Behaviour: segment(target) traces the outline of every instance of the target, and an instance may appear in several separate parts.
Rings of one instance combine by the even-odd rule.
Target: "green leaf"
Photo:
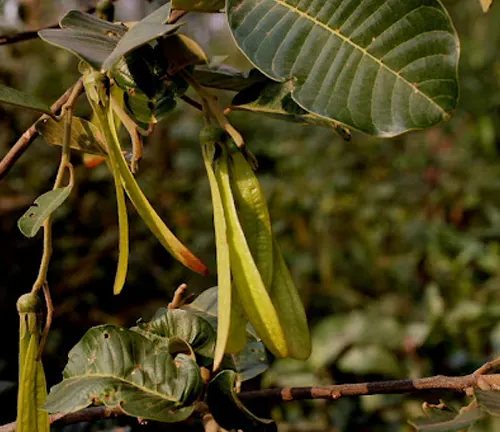
[[[0,102],[2,102],[26,108],[47,114],[50,116],[54,115],[49,106],[42,101],[35,97],[27,93],[0,84]]]
[[[212,414],[219,425],[228,430],[235,429],[242,429],[246,432],[257,431],[277,431],[277,427],[274,421],[260,418],[251,413],[241,402],[238,398],[234,390],[236,378],[237,376],[235,372],[229,370],[225,370],[216,375],[208,385],[207,394],[207,403]]]
[[[88,121],[74,116],[71,123],[71,137],[70,145],[72,149],[78,150],[83,152],[102,156],[106,156],[107,152],[100,131],[95,125]],[[62,146],[64,135],[64,124],[53,119],[47,118],[36,123],[36,129],[44,138],[48,144],[53,145]]]
[[[492,415],[499,416],[500,414],[500,392],[496,391],[489,391],[475,390],[474,393],[479,404],[485,411]]]
[[[170,75],[174,75],[181,70],[189,66],[196,65],[203,65],[208,63],[208,59],[203,50],[196,41],[184,35],[179,35],[175,34],[158,41],[160,53],[168,60],[168,72]]]
[[[234,110],[246,111],[264,115],[279,119],[307,125],[322,126],[333,130],[341,136],[344,140],[349,141],[351,138],[351,134],[348,128],[333,120],[310,113],[299,106],[292,98],[293,85],[290,81],[283,83],[278,83],[269,81],[254,84],[238,93],[233,99],[231,107]]]
[[[245,346],[242,351],[236,354],[226,354],[225,358],[222,364],[223,368],[230,368],[235,370],[239,375],[241,381],[245,381],[255,377],[264,372],[269,368],[269,364],[264,344],[256,339],[254,330],[249,326],[247,326],[247,337],[249,341]],[[218,287],[212,287],[199,294],[195,300],[188,305],[183,306],[183,309],[190,311],[207,320],[217,332],[218,289]]]
[[[475,407],[471,404],[471,405],[464,407],[457,413],[450,410],[437,408],[427,411],[428,416],[412,420],[409,422],[417,431],[424,432],[447,432],[467,430],[471,426],[478,420],[485,416],[481,408]]]
[[[114,24],[90,14],[76,10],[70,10],[61,20],[59,25],[63,28],[67,28],[84,31],[88,33],[95,33],[110,36],[121,37],[127,32],[128,28],[121,24]]]
[[[363,5],[357,0],[303,0],[227,0],[227,14],[232,34],[240,48],[253,64],[274,81],[291,81],[293,100],[306,110],[370,134],[381,136],[393,136],[409,130],[429,127],[450,117],[456,105],[458,96],[457,68],[459,56],[459,40],[448,14],[439,0],[429,0],[424,3],[420,0],[374,0]]]
[[[168,20],[170,13],[170,4],[167,3],[137,23],[121,38],[116,46],[115,50],[111,53],[102,66],[103,71],[109,70],[119,59],[137,48],[146,44],[151,41],[168,34],[171,34],[179,28],[180,24],[169,25],[163,23]]]
[[[213,357],[216,338],[216,334],[212,326],[204,319],[186,310],[161,308],[156,313],[152,320],[146,323],[140,323],[131,330],[139,332],[147,337],[150,335],[157,336],[167,341],[173,338],[178,338],[187,342],[193,349],[197,353],[206,357]]]
[[[114,36],[110,36],[97,33],[90,33],[87,31],[72,29],[48,29],[43,30],[38,33],[42,39],[51,44],[67,50],[89,64],[94,69],[99,70],[108,57],[112,54],[120,39]]]
[[[69,353],[69,361],[63,372],[64,380],[52,388],[44,408],[51,412],[68,413],[77,411],[93,404],[104,404],[110,407],[119,406],[126,414],[146,419],[168,422],[179,422],[190,416],[194,409],[193,403],[200,394],[203,386],[199,368],[190,357],[183,354],[172,357],[167,346],[153,342],[139,333],[116,326],[102,325],[91,329]]]
[[[72,186],[66,186],[68,187],[58,188],[45,193],[37,198],[34,203],[24,214],[18,221],[18,227],[22,234],[29,238],[31,238],[35,236],[49,215],[57,209],[67,198],[72,190]]]
[[[187,11],[206,12],[216,12],[224,8],[225,4],[225,0],[172,0],[172,9],[178,9]]]
[[[479,0],[483,10],[485,13],[488,12],[493,3],[493,0]]]
[[[248,73],[244,73],[228,66],[219,66],[215,67],[210,65],[208,66],[200,66],[194,69],[193,75],[197,82],[203,86],[233,91],[240,91],[257,82],[265,82],[269,80],[257,69],[253,69]]]

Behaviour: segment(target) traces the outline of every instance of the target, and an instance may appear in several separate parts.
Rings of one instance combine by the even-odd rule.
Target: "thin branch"
[[[47,29],[55,29],[60,28],[58,23],[47,26],[41,27],[35,30],[18,33],[10,35],[0,35],[0,45],[4,45],[11,44],[24,41],[36,39],[39,37],[38,32]],[[96,11],[96,6],[90,7],[82,11],[91,14]],[[118,0],[110,0],[114,2]]]
[[[238,395],[243,402],[258,401],[262,403],[275,404],[298,400],[315,399],[321,399],[336,400],[344,396],[358,396],[382,394],[416,393],[429,390],[438,391],[448,390],[463,393],[470,389],[492,390],[496,391],[500,390],[500,374],[486,375],[478,375],[474,373],[460,377],[437,376],[410,380],[399,380],[325,386],[311,387],[285,387],[243,392]],[[80,422],[90,422],[116,415],[124,415],[119,408],[111,409],[103,406],[86,408],[76,413],[49,415],[50,424],[64,425]],[[0,427],[0,432],[15,432],[15,422]],[[202,409],[197,411],[203,413]]]
[[[196,109],[200,111],[203,111],[203,105],[198,102],[194,100],[188,96],[184,95],[183,95],[179,98]]]
[[[49,118],[47,115],[43,115],[28,129],[23,134],[9,151],[0,162],[0,181],[3,179],[23,153],[25,152],[38,135],[38,133],[35,126],[37,122]],[[70,88],[50,107],[54,114],[58,114],[61,109],[73,93],[74,90],[79,96],[83,91],[83,83],[81,77],[72,88]]]
[[[488,375],[478,375],[474,373],[469,375],[458,377],[437,376],[410,380],[399,380],[336,385],[312,387],[286,387],[244,392],[238,395],[242,401],[265,400],[271,403],[277,403],[308,399],[323,399],[336,400],[343,396],[358,396],[380,394],[395,394],[434,390],[448,390],[458,392],[464,392],[468,389],[478,389],[489,390],[500,389],[500,374]]]

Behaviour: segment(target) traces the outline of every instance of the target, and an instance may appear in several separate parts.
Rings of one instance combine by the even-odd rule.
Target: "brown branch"
[[[265,400],[271,403],[277,403],[308,399],[325,399],[336,400],[343,396],[359,396],[379,394],[395,394],[434,390],[448,390],[458,392],[464,392],[468,389],[500,390],[500,375],[477,375],[476,373],[460,377],[437,376],[411,380],[401,380],[348,384],[341,384],[328,386],[308,387],[285,387],[243,392],[238,397],[243,401]]]
[[[489,390],[496,391],[500,390],[500,374],[486,375],[479,375],[474,373],[469,375],[458,377],[437,376],[410,380],[399,380],[325,386],[311,387],[285,387],[243,392],[238,395],[243,402],[258,401],[274,404],[298,400],[315,399],[321,399],[336,400],[344,396],[359,396],[379,394],[389,394],[412,393],[431,390],[436,391],[445,390],[463,393],[471,389]],[[54,414],[49,416],[50,423],[56,425],[64,425],[82,422],[90,422],[116,415],[124,415],[120,408],[109,408],[101,406],[87,408],[75,413],[67,414]],[[0,432],[15,432],[15,422],[0,427]],[[197,411],[203,413],[202,409]],[[207,417],[207,421],[211,419]]]
[[[183,95],[179,98],[196,109],[200,111],[203,111],[203,105],[198,102],[194,100],[188,96],[184,95]]]
[[[28,129],[23,134],[9,151],[0,162],[0,181],[3,179],[23,153],[27,150],[30,145],[38,135],[38,133],[35,126],[38,121],[49,118],[49,116],[44,114]],[[78,95],[83,92],[83,83],[80,78],[75,85],[67,90],[51,107],[51,109],[56,115],[60,111],[62,107],[68,100],[72,94],[74,88]]]

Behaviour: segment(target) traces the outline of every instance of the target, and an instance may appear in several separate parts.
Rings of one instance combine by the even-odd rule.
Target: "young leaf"
[[[456,105],[458,97],[457,67],[459,56],[459,40],[448,13],[439,0],[421,1],[374,0],[360,6],[359,0],[320,0],[227,0],[226,9],[230,27],[237,44],[250,61],[271,79],[282,82],[290,80],[293,86],[292,99],[309,112],[334,120],[353,128],[378,136],[393,136],[409,130],[429,127],[450,117]]]
[[[95,125],[88,121],[74,116],[71,123],[71,131],[70,144],[71,148],[86,153],[102,156],[106,156],[107,152],[100,131]],[[59,122],[49,118],[40,121],[36,123],[36,129],[44,138],[48,144],[53,145],[62,146],[64,134],[64,126],[63,122]]]
[[[35,97],[27,93],[0,84],[0,102],[2,102],[26,108],[47,114],[50,116],[54,115],[49,106],[42,101]]]
[[[204,12],[217,12],[225,7],[225,0],[172,0],[172,9],[178,9],[187,11]]]
[[[168,422],[182,421],[191,415],[194,409],[193,401],[199,396],[203,385],[198,365],[188,356],[182,354],[172,357],[167,347],[151,341],[139,333],[115,326],[106,325],[92,328],[69,353],[69,360],[63,374],[64,378],[62,382],[51,388],[45,407],[50,412],[68,413],[77,411],[95,403],[102,403],[110,407],[119,406],[126,414],[146,419]]]
[[[428,416],[412,420],[409,422],[418,432],[447,432],[468,430],[467,429],[477,421],[484,417],[484,413],[481,409],[474,405],[475,401],[471,405],[461,408],[458,413],[449,410],[433,409],[427,412]]]
[[[72,190],[72,186],[66,186],[66,187],[54,189],[38,197],[33,204],[18,221],[18,228],[26,237],[31,238],[35,236],[49,215],[57,209],[67,198]]]
[[[179,35],[175,34],[158,41],[160,47],[160,51],[168,61],[168,74],[173,75],[186,67],[194,65],[203,65],[208,63],[208,58],[196,41],[184,35]]]
[[[232,110],[238,110],[256,113],[279,119],[308,125],[321,126],[331,129],[337,133],[346,141],[350,141],[351,134],[348,128],[341,124],[331,119],[319,116],[309,112],[300,107],[292,98],[293,85],[291,81],[283,83],[278,83],[268,80],[265,82],[259,82],[248,87],[243,90],[234,97],[231,106]]]
[[[147,337],[151,335],[160,337],[167,341],[173,338],[181,339],[188,343],[195,352],[206,357],[213,357],[216,337],[216,333],[210,324],[204,319],[186,310],[162,308],[158,310],[152,320],[146,323],[139,323],[137,327],[131,329],[137,331]]]
[[[120,39],[114,36],[109,36],[97,33],[91,33],[87,31],[72,29],[47,29],[39,32],[39,35],[42,39],[51,44],[67,50],[90,65],[94,69],[99,70],[115,48]]]
[[[259,431],[277,431],[277,427],[274,421],[257,417],[244,406],[238,398],[234,389],[237,375],[234,371],[224,370],[215,376],[209,384],[207,391],[207,403],[212,414],[219,425],[228,430],[241,429],[246,432]]]
[[[70,10],[61,20],[59,25],[63,28],[67,28],[85,31],[89,33],[96,33],[108,36],[122,37],[128,30],[124,25],[111,23],[110,22],[99,18],[93,15],[77,10]]]

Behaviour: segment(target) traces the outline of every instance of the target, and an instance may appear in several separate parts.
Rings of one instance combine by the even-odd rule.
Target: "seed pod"
[[[238,211],[238,216],[244,232],[251,252],[266,288],[269,290],[272,282],[273,274],[273,244],[270,218],[266,200],[254,171],[249,163],[240,151],[236,151],[231,156],[230,171],[234,195]]]
[[[50,427],[47,412],[41,409],[46,398],[47,393],[45,377],[41,361],[37,359],[40,336],[40,313],[41,305],[36,295],[30,293],[20,297],[17,304],[20,320],[19,378],[17,417],[16,432],[49,432]]]
[[[303,305],[280,249],[277,241],[273,238],[274,264],[273,281],[271,286],[270,295],[279,317],[280,322],[284,330],[288,348],[289,356],[297,359],[304,360],[308,358],[311,352],[311,343],[307,319]]]
[[[286,357],[288,352],[283,330],[279,321],[277,313],[273,305],[251,253],[238,217],[231,188],[229,175],[227,150],[223,149],[223,153],[216,163],[215,175],[221,192],[222,201],[227,224],[228,242],[230,253],[231,270],[237,290],[247,317],[270,351],[277,356]]]
[[[236,314],[231,281],[230,258],[225,215],[220,191],[213,168],[213,163],[215,152],[215,141],[212,136],[211,126],[204,127],[200,135],[200,140],[204,162],[208,177],[211,191],[213,207],[217,260],[218,293],[217,338],[214,356],[214,371],[219,368],[225,354],[228,350],[239,351],[246,344],[245,321],[239,318]]]

